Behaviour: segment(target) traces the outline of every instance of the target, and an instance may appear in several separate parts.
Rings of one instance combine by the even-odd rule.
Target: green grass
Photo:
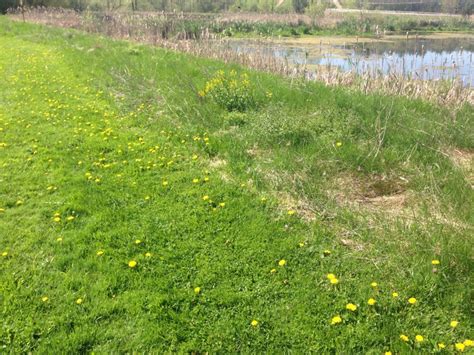
[[[313,83],[297,82],[191,56],[75,32],[13,22],[0,17],[0,253],[0,299],[2,303],[1,351],[16,353],[103,352],[119,351],[194,352],[246,352],[393,353],[432,352],[443,341],[451,352],[456,343],[472,337],[472,278],[473,192],[468,171],[447,158],[454,149],[468,154],[474,150],[474,111],[469,105],[455,111],[418,101],[358,93]],[[229,113],[197,94],[218,69],[244,71],[265,100],[256,111]],[[406,199],[401,207],[386,206],[392,197]],[[325,275],[335,273],[340,282],[333,286]],[[344,309],[349,301],[359,306],[355,313]],[[331,318],[340,314],[343,323],[331,326]],[[371,296],[378,301],[374,307],[366,303]],[[401,333],[410,337],[408,344],[399,339]],[[417,333],[425,338],[420,344],[414,340]],[[441,260],[434,273],[432,259]],[[456,329],[449,327],[452,320],[460,321]],[[132,259],[138,263],[134,269],[127,265]],[[418,299],[414,306],[406,301],[411,297]]]

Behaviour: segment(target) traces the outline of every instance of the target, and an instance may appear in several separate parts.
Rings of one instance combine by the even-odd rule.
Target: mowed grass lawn
[[[2,303],[0,352],[25,353],[140,351],[173,352],[238,352],[395,353],[472,351],[473,191],[472,187],[473,107],[445,108],[418,101],[372,95],[291,80],[155,48],[68,31],[12,22],[0,17],[0,299]],[[255,109],[241,113],[230,113],[199,93],[217,70],[247,72],[261,104]]]

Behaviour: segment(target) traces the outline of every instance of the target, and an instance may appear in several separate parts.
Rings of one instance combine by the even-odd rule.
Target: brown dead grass
[[[454,165],[464,172],[466,180],[474,190],[474,151],[465,149],[453,148],[455,149],[449,149],[445,151],[445,152],[450,159]]]

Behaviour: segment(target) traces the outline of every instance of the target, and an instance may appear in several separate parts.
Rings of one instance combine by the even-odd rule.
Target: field
[[[364,93],[269,74],[173,51],[66,30],[15,22],[0,16],[0,299],[2,303],[1,349],[7,353],[118,352],[270,352],[362,353],[473,352],[472,294],[474,199],[474,109],[470,104],[443,107],[420,100]]]

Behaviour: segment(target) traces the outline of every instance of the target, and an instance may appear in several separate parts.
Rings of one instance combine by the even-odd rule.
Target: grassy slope
[[[232,116],[196,94],[213,72],[226,67],[221,63],[63,30],[13,23],[0,17],[0,121],[0,250],[8,253],[0,258],[0,296],[3,304],[0,342],[4,348],[19,352],[142,350],[200,351],[327,351],[366,352],[432,350],[440,340],[449,346],[472,335],[471,294],[473,194],[465,174],[440,152],[451,147],[473,150],[473,110],[468,106],[456,113],[420,102],[354,93],[313,84],[293,83],[270,75],[250,72],[251,79],[261,92],[272,91],[272,98],[257,112]],[[336,202],[330,190],[352,199],[357,188],[389,194],[402,189],[411,196],[402,215]],[[379,132],[385,126],[385,136],[377,155],[374,150]],[[326,278],[326,273],[335,273],[341,282],[333,287]],[[344,309],[349,301],[360,306],[354,314]],[[329,320],[339,313],[344,322],[334,327]],[[432,272],[431,259],[440,259],[439,272]],[[424,343],[414,344],[416,333],[425,336]],[[376,307],[367,306],[369,296],[378,300]],[[460,320],[458,328],[451,331],[449,321]],[[408,345],[398,338],[403,333],[411,337]],[[416,297],[419,303],[410,307],[407,298]],[[133,270],[126,264],[133,259],[139,263]],[[297,209],[297,215],[287,215],[287,209]],[[260,322],[256,328],[249,324],[254,318]],[[285,267],[277,266],[280,259],[288,261]],[[323,257],[323,250],[331,250],[331,256]],[[374,289],[369,284],[375,280],[380,285]],[[393,300],[393,290],[401,296]],[[213,202],[202,200],[207,194]]]

